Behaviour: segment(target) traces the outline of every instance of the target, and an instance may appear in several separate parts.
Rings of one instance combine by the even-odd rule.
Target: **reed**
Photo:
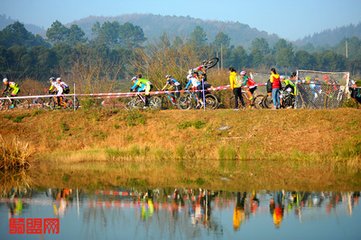
[[[17,170],[21,170],[30,168],[30,157],[32,153],[29,147],[29,144],[21,141],[15,137],[9,140],[5,140],[1,134],[0,137],[0,171]]]

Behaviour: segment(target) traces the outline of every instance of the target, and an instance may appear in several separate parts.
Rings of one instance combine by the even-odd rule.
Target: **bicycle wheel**
[[[143,101],[142,101],[136,96],[134,97],[132,97],[130,101],[126,104],[126,109],[131,110],[136,109],[140,109],[144,107],[144,105]]]
[[[257,95],[253,100],[253,105],[256,109],[260,109],[263,108],[262,103],[265,96],[263,95]]]
[[[209,69],[213,67],[218,63],[219,59],[220,58],[215,57],[213,58],[212,58],[206,61],[207,62],[202,65],[207,69]]]
[[[248,97],[248,95],[244,92],[242,92],[242,97],[245,104],[245,108],[247,109],[250,108],[252,103],[251,102]]]
[[[10,104],[8,100],[0,100],[0,110],[7,110],[10,106]]]
[[[160,97],[156,96],[151,96],[149,100],[149,107],[152,109],[161,109],[162,105],[162,101]]]
[[[56,102],[54,98],[52,97],[48,99],[44,99],[42,105],[43,109],[48,110],[54,110],[56,106]]]
[[[180,96],[178,99],[177,103],[177,107],[182,110],[187,110],[191,109],[193,105],[192,102],[192,97],[188,94],[187,94]]]
[[[265,108],[272,108],[273,102],[272,97],[268,95],[266,96],[265,96],[262,102],[262,106]]]
[[[234,107],[235,103],[235,97],[233,94],[229,99],[229,108],[234,108],[235,106]]]
[[[205,105],[206,109],[212,109],[212,110],[217,108],[218,106],[218,99],[212,94],[206,94],[205,99]]]
[[[23,100],[16,100],[16,105],[15,103],[16,108],[21,109],[28,109],[30,108],[30,104],[29,100],[25,99]]]

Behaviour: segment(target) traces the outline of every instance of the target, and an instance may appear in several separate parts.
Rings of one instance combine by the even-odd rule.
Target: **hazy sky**
[[[361,22],[361,0],[304,0],[300,1],[290,0],[1,0],[0,9],[0,13],[24,23],[34,24],[42,27],[47,28],[56,20],[64,24],[92,15],[95,16],[117,16],[122,14],[141,13],[148,13],[164,15],[187,16],[210,20],[235,21],[247,24],[251,27],[271,33],[275,33],[281,37],[290,40],[294,40],[328,29],[332,29],[353,23],[354,24]]]

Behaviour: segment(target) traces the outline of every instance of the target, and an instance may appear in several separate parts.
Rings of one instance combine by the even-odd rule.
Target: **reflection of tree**
[[[0,197],[5,197],[9,198],[7,205],[9,209],[9,217],[12,217],[21,215],[23,210],[28,208],[28,204],[24,203],[23,202],[22,198],[31,196],[32,192],[30,187],[31,179],[26,170],[22,169],[17,171],[8,170],[4,172],[0,172],[0,184],[1,188]]]
[[[9,171],[1,172],[0,170],[0,183],[1,189],[0,196],[3,197],[10,197],[16,194],[20,196],[29,194],[31,188],[30,188],[32,180],[31,179],[26,170],[21,170],[19,171]]]

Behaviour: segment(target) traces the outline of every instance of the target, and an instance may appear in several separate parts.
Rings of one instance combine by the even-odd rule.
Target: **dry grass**
[[[29,144],[21,141],[15,137],[11,139],[5,140],[1,134],[0,136],[0,171],[5,172],[3,171],[13,170],[17,171],[18,170],[28,169],[30,166],[29,160],[32,152],[30,151]]]
[[[89,184],[94,187],[101,185],[141,184],[160,185],[194,185],[205,184],[209,186],[231,188],[238,186],[260,186],[267,181],[271,189],[283,185],[304,188],[311,186],[351,186],[361,186],[360,181],[354,181],[361,171],[361,113],[355,109],[338,109],[334,110],[283,110],[279,111],[263,110],[251,110],[236,112],[231,110],[201,111],[159,111],[131,112],[119,110],[99,110],[68,112],[49,112],[38,114],[31,113],[19,123],[12,121],[0,112],[0,119],[7,124],[7,128],[0,130],[2,136],[15,135],[28,141],[36,150],[35,160],[37,164],[35,182],[40,185],[44,179],[55,184]],[[14,111],[12,118],[24,113]]]

